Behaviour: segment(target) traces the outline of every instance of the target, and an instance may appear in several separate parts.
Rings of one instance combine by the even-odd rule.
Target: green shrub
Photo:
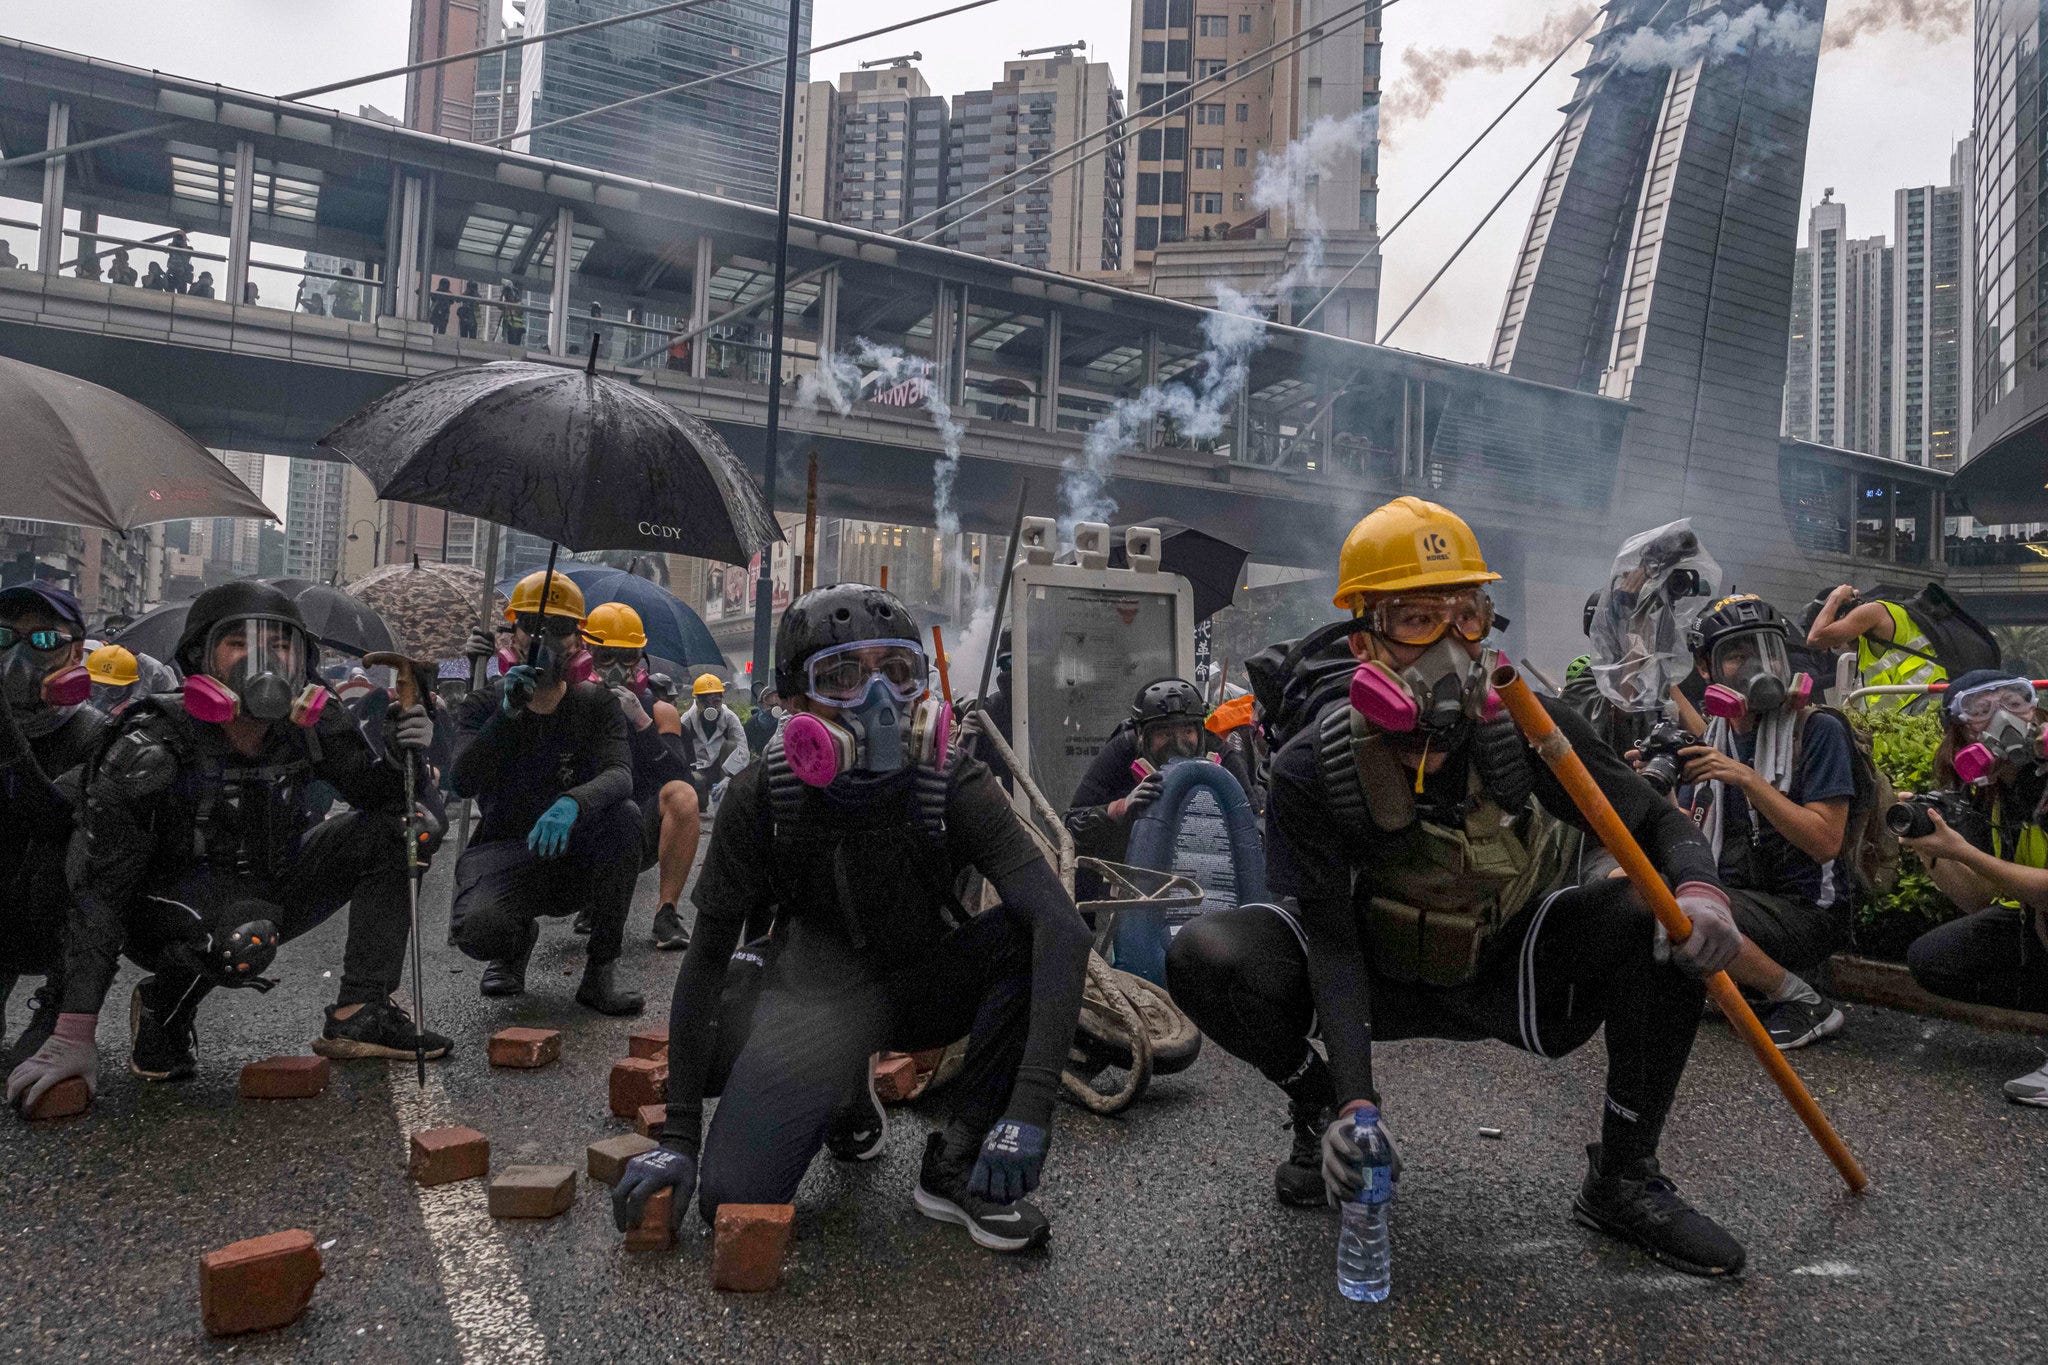
[[[1861,897],[1853,917],[1854,942],[1858,951],[1885,960],[1902,960],[1908,944],[1927,930],[1956,916],[1957,909],[1938,889],[1913,853],[1902,850],[1900,876],[1889,892]],[[1851,722],[1871,738],[1874,761],[1900,793],[1926,791],[1932,786],[1934,757],[1942,738],[1942,725],[1935,713],[1907,714],[1885,711],[1873,713],[1852,712]]]

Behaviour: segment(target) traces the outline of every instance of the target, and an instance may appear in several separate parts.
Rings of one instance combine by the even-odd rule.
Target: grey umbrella
[[[0,515],[126,532],[146,524],[196,517],[241,517],[274,520],[269,508],[208,451],[155,411],[110,390],[52,370],[0,357],[0,474]]]
[[[503,361],[439,372],[411,382],[369,403],[322,439],[321,444],[345,456],[368,476],[381,498],[419,503],[511,526],[576,550],[631,549],[687,554],[742,564],[781,535],[754,481],[723,440],[705,424],[625,382],[592,373],[538,362]]]

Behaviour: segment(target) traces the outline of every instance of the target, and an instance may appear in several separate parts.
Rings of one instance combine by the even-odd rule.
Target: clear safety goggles
[[[1399,644],[1421,646],[1433,644],[1451,632],[1467,643],[1484,641],[1492,629],[1495,613],[1490,596],[1482,589],[1476,588],[1386,597],[1363,607],[1361,614],[1375,634]]]
[[[631,668],[638,664],[642,651],[636,648],[620,647],[594,646],[590,650],[594,666],[600,669],[616,666]]]
[[[820,703],[837,707],[858,703],[866,693],[871,679],[879,677],[898,702],[912,702],[926,690],[929,667],[921,646],[910,642],[860,641],[821,651],[806,661],[807,695]]]
[[[2037,704],[2037,695],[2032,683],[2022,679],[2002,679],[1995,682],[1978,685],[1967,691],[1950,696],[1946,705],[1951,714],[1968,723],[1981,725],[1989,721],[1997,711],[2004,710],[2024,718],[2031,716]]]
[[[308,677],[312,652],[311,641],[301,627],[273,616],[223,619],[210,631],[206,648],[206,672],[224,680],[240,672],[246,675],[273,673],[291,681]]]
[[[1784,636],[1775,630],[1753,630],[1722,639],[1711,648],[1709,681],[1738,689],[1758,676],[1770,676],[1788,684],[1793,676]]]

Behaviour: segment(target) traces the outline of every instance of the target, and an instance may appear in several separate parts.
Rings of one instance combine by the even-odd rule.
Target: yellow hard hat
[[[609,602],[600,604],[591,610],[583,625],[583,633],[590,644],[597,647],[628,649],[644,649],[648,643],[642,619],[634,609],[623,603]]]
[[[722,694],[725,690],[723,682],[714,674],[707,672],[697,676],[692,688],[693,696],[703,696],[709,694]]]
[[[136,656],[127,648],[108,643],[95,650],[86,660],[87,672],[93,682],[113,686],[125,686],[135,684],[139,679],[139,669]]]
[[[1347,536],[1339,556],[1340,583],[1332,604],[1354,610],[1362,596],[1419,589],[1477,585],[1498,581],[1501,576],[1489,570],[1472,530],[1462,519],[1443,506],[1406,495],[1383,505],[1358,522]]]
[[[579,587],[563,573],[556,572],[548,589],[548,600],[544,611],[541,604],[542,585],[549,578],[546,570],[537,570],[522,578],[512,592],[504,618],[509,621],[522,614],[539,614],[571,617],[581,621],[585,615],[584,597]]]

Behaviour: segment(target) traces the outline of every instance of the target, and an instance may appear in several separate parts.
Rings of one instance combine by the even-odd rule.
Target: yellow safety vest
[[[1947,680],[1946,670],[1939,664],[1908,651],[1932,652],[1931,643],[1902,605],[1889,601],[1882,601],[1893,622],[1893,639],[1879,652],[1868,635],[1857,638],[1857,663],[1861,686],[1867,687],[1903,685],[1923,685]],[[1910,693],[1869,697],[1864,703],[1873,710],[1899,709],[1919,699]]]

